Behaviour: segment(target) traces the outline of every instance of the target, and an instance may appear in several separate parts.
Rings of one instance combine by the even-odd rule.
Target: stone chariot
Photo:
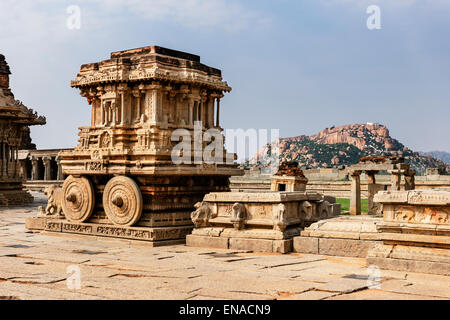
[[[194,155],[208,146],[206,140],[196,144],[194,135],[204,136],[207,130],[216,132],[215,138],[223,139],[219,119],[221,98],[232,89],[222,79],[220,70],[201,64],[199,56],[155,46],[111,53],[110,59],[96,63],[82,65],[79,73],[71,86],[80,90],[91,106],[91,125],[79,129],[79,144],[75,149],[60,152],[62,171],[67,176],[62,187],[62,209],[66,218],[59,220],[47,220],[44,229],[52,231],[83,233],[163,242],[177,240],[182,242],[193,227],[190,216],[195,204],[203,199],[205,193],[229,191],[229,176],[244,174],[237,167],[234,154],[228,154],[221,144],[221,150],[215,150],[215,162],[207,164],[203,161],[195,161]],[[184,136],[182,142],[190,144],[192,155],[182,153],[183,163],[173,163],[174,148],[181,142],[178,134],[173,139],[174,131],[181,129],[189,134],[188,139]]]

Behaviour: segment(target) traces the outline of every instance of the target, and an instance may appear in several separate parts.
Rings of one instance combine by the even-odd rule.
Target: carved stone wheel
[[[72,222],[80,223],[86,221],[91,215],[95,206],[95,196],[93,187],[91,181],[85,177],[81,177],[77,178],[73,176],[68,176],[63,183],[62,192],[63,197],[62,202],[62,209],[67,219]]]
[[[143,199],[139,187],[133,179],[123,176],[117,176],[108,181],[105,187],[103,195],[103,206],[106,214],[110,221],[116,225],[127,226],[131,226],[138,222],[141,216],[143,208]]]

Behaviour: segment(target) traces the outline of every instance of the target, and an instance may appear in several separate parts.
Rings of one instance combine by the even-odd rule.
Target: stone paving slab
[[[30,233],[25,229],[24,218],[36,214],[32,206],[3,210],[0,214],[0,299],[184,299],[188,300],[205,299],[273,300],[334,299],[450,299],[450,277],[444,276],[388,270],[379,270],[379,288],[369,288],[368,280],[373,269],[367,267],[364,258],[336,257],[298,253],[285,254],[271,253],[256,253],[245,250],[235,250],[187,247],[181,244],[165,247],[153,247],[127,240],[87,238],[82,236],[57,236],[40,233]],[[67,272],[67,267],[77,266],[81,273],[81,289],[70,289],[67,284],[72,274]]]

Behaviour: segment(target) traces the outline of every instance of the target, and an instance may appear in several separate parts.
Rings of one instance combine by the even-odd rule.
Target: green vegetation
[[[349,211],[350,203],[350,199],[342,198],[337,198],[336,201],[337,203],[341,204],[341,213],[343,212],[347,212]],[[364,212],[368,212],[368,200],[366,199],[361,199],[361,211]]]

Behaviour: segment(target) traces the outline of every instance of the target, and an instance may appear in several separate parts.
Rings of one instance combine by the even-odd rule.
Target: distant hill
[[[441,167],[446,167],[445,163],[431,155],[423,155],[408,148],[398,141],[390,136],[389,131],[386,126],[379,124],[351,124],[342,126],[327,128],[312,136],[300,136],[288,138],[281,138],[279,142],[280,157],[280,161],[297,161],[301,167],[317,168],[339,166],[344,165],[346,166],[358,163],[361,157],[372,155],[392,155],[404,157],[406,161],[410,163],[412,167],[420,172],[424,172],[426,168]],[[266,159],[274,146],[269,144],[257,152],[259,153],[251,160],[260,159]]]
[[[419,152],[421,155],[428,156],[428,155],[432,157],[440,160],[446,163],[446,164],[450,164],[450,154],[449,152],[441,151],[432,151],[430,152]]]

